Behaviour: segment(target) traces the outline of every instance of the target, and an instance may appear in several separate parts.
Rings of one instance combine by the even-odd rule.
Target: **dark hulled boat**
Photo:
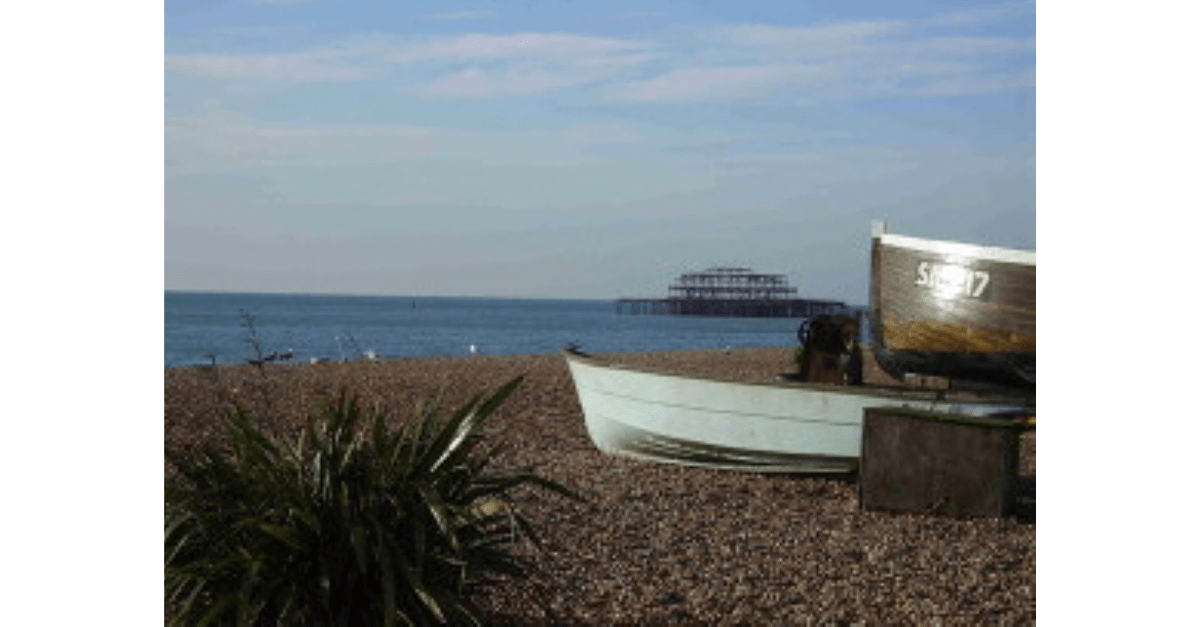
[[[901,377],[906,373],[946,377],[954,381],[971,382],[1032,390],[1036,385],[1036,257],[1034,252],[888,234],[880,223],[872,232],[872,269],[870,314],[878,363],[893,376]]]

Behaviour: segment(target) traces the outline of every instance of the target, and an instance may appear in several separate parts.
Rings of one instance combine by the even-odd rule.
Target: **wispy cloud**
[[[453,128],[391,123],[364,124],[356,123],[273,122],[227,112],[216,112],[211,114],[168,118],[165,131],[167,176],[191,175],[200,172],[236,172],[266,168],[329,167],[402,162],[413,163],[435,159],[453,161],[548,164],[587,157],[590,147],[621,142],[629,143],[643,140],[641,135],[625,127],[608,125],[571,127],[557,130],[471,131]]]
[[[475,130],[393,123],[274,122],[227,112],[168,118],[165,133],[168,178],[207,172],[237,172],[383,164],[445,162],[504,165],[522,164],[541,167],[572,162],[586,162],[614,155],[667,162],[703,155],[761,150],[763,146],[810,138],[695,129],[684,133],[617,122],[597,122],[542,129]]]
[[[411,44],[391,46],[380,52],[381,58],[391,63],[447,65],[448,72],[411,90],[414,94],[432,97],[484,98],[534,94],[616,78],[631,68],[651,60],[652,44],[643,41],[553,33],[520,33],[507,35],[471,34]],[[462,63],[471,64],[462,69]]]
[[[202,53],[167,54],[166,69],[173,72],[220,78],[244,78],[298,82],[355,81],[376,77],[388,66],[422,66],[440,76],[415,91],[422,94],[461,97],[475,97],[533,93],[600,80],[648,60],[651,44],[641,41],[568,34],[532,32],[503,35],[471,34],[411,41],[375,39],[351,42],[335,48],[291,52],[224,54]]]
[[[380,50],[383,59],[395,63],[409,63],[431,61],[479,61],[539,57],[549,59],[573,58],[620,53],[648,49],[649,43],[614,38],[555,33],[530,32],[504,35],[474,34],[434,39],[424,42],[391,46]]]
[[[663,75],[650,79],[633,82],[612,89],[608,94],[615,100],[650,102],[668,100],[681,101],[739,99],[759,96],[785,83],[791,73],[787,67],[760,65],[745,65],[741,66],[716,66],[673,70]]]
[[[486,19],[495,16],[494,10],[481,9],[475,10],[452,12],[446,12],[427,15],[425,19],[445,21],[457,21]]]
[[[948,30],[958,25],[1004,19],[1031,8],[1026,2],[905,20],[854,20],[812,25],[739,24],[669,30],[635,38],[557,32],[477,33],[421,37],[372,37],[342,42],[341,47],[267,53],[220,54],[198,53],[166,55],[167,72],[222,78],[309,82],[359,81],[391,76],[402,91],[428,98],[482,98],[524,96],[591,86],[604,101],[677,102],[763,99],[793,101],[855,97],[922,97],[1032,88],[1034,38],[964,35]],[[486,10],[434,14],[430,19],[477,19]]]
[[[418,126],[394,124],[360,124],[324,125],[266,122],[231,113],[215,113],[209,115],[169,118],[165,129],[167,174],[187,174],[199,171],[237,171],[244,168],[341,164],[424,158],[434,153],[440,136],[438,130]]]
[[[594,83],[619,76],[631,67],[646,62],[650,57],[646,55],[601,55],[576,58],[560,57],[515,63],[496,68],[474,67],[447,74],[429,83],[413,88],[413,94],[429,97],[485,98],[536,94],[563,88]]]
[[[373,72],[365,66],[341,64],[337,61],[362,57],[360,53],[353,51],[314,51],[310,52],[256,54],[212,54],[204,53],[182,54],[167,54],[165,62],[165,70],[217,78],[246,78],[306,82],[335,81],[358,81],[372,76]]]
[[[590,82],[591,78],[586,75],[533,69],[529,70],[512,69],[495,72],[472,68],[464,70],[445,76],[413,90],[417,95],[440,97],[482,98],[515,95],[524,95],[540,93],[564,87]]]
[[[1030,13],[1035,10],[1035,2],[1031,0],[1023,0],[1016,2],[977,7],[968,10],[940,13],[926,19],[915,21],[916,25],[923,27],[939,27],[997,21]]]
[[[230,26],[213,28],[210,32],[214,35],[229,37],[257,38],[264,37],[276,37],[299,34],[310,29],[306,26],[293,24],[291,25],[251,26]]]
[[[859,46],[884,37],[897,35],[911,28],[911,24],[900,20],[881,20],[877,21],[856,21],[813,26],[737,25],[711,28],[709,32],[713,43],[722,43],[740,46],[765,47],[790,47],[802,49],[811,54],[834,54],[842,52],[849,46]]]
[[[657,76],[638,79],[611,87],[606,94],[612,100],[655,102],[749,99],[773,96],[800,100],[863,97],[956,95],[1033,88],[1023,66],[1032,68],[1032,58],[1017,61],[1015,71],[1009,58],[1032,54],[1036,48],[1033,38],[1018,38],[942,35],[938,29],[957,24],[998,19],[1029,8],[1022,5],[943,14],[928,19],[851,21],[807,26],[748,24],[711,27],[700,33],[692,45],[700,45],[705,54],[697,61],[684,60]]]
[[[935,80],[908,88],[903,95],[922,97],[949,97],[988,94],[1033,89],[1036,83],[1035,72],[1031,69],[977,76],[959,77]]]

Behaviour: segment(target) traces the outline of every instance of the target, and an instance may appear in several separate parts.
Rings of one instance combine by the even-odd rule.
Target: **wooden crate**
[[[864,414],[859,483],[859,502],[862,509],[943,514],[958,517],[993,517],[1006,515],[1012,511],[1019,450],[1019,436],[1023,427],[1008,420],[929,412],[898,408],[866,408]]]

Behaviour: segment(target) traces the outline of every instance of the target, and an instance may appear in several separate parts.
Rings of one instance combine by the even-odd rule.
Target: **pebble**
[[[395,423],[419,402],[439,396],[446,412],[522,373],[527,379],[489,421],[490,439],[503,447],[493,466],[500,469],[534,466],[540,474],[581,490],[589,499],[582,503],[527,488],[514,492],[512,502],[538,532],[542,550],[523,543],[514,549],[535,566],[524,586],[503,582],[477,596],[486,624],[879,624],[912,623],[954,625],[1036,623],[1036,526],[1031,520],[959,520],[923,515],[859,511],[856,484],[845,479],[724,471],[640,461],[602,454],[589,441],[568,369],[559,355],[493,356],[477,354],[469,357],[269,365],[263,368],[170,369],[165,374],[165,447],[174,448],[202,442],[221,443],[220,418],[236,403],[252,412],[269,431],[294,436],[320,395],[347,386],[359,393],[362,406],[388,408]],[[794,370],[791,347],[606,355],[629,364],[722,378],[765,381]],[[1036,443],[1032,432],[1021,442],[1021,474],[1033,481]],[[886,377],[868,361],[867,379]]]

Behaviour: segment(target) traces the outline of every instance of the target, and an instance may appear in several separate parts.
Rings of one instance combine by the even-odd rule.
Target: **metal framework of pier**
[[[664,315],[682,315],[736,317],[808,317],[845,311],[847,307],[844,302],[796,298],[797,288],[789,286],[784,275],[755,273],[749,268],[715,267],[704,271],[682,274],[668,289],[668,297],[664,299],[624,298],[616,301],[617,313]]]

